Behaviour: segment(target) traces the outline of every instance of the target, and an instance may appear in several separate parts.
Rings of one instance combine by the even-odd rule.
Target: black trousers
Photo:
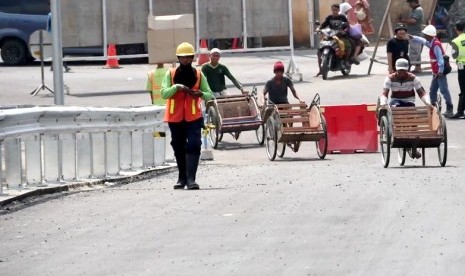
[[[168,123],[171,133],[171,145],[173,149],[175,156],[184,156],[187,154],[200,155],[201,151],[201,130],[203,123],[203,118],[198,118],[200,119],[194,121],[188,122],[184,121],[177,123]]]
[[[464,112],[465,106],[465,69],[461,69],[463,70],[458,70],[458,79],[460,91],[459,96],[459,103],[461,100],[462,104],[463,105],[459,105],[458,109],[462,109],[460,110],[456,110],[459,112]]]

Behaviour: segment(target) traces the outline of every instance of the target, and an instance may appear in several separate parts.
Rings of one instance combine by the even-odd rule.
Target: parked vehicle
[[[31,54],[28,43],[32,33],[40,29],[46,29],[47,25],[48,14],[50,11],[49,0],[0,0],[0,54],[4,64],[9,65],[16,65],[23,64],[34,59]],[[63,56],[103,56],[104,45],[96,45],[94,46],[89,46],[63,47]],[[129,43],[127,44],[116,45],[117,55],[147,54],[147,50],[144,43]]]
[[[28,45],[29,38],[32,33],[37,30],[46,28],[47,16],[49,9],[48,0],[0,0],[0,41],[1,57],[4,63],[8,65],[16,65],[24,63],[29,60],[33,60]]]

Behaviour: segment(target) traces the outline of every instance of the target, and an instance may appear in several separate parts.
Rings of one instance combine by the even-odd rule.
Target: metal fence
[[[167,159],[167,150],[168,146],[165,139],[167,128],[163,121],[164,108],[153,106],[130,108],[109,108],[52,106],[47,107],[12,108],[0,110],[0,196],[4,189],[16,189],[28,186],[42,186],[52,183],[61,183],[71,181],[81,181],[87,179],[102,179],[117,176],[124,171],[131,171],[149,168],[164,164]]]

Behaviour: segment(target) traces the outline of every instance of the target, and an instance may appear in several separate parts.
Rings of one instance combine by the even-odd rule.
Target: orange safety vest
[[[167,99],[164,120],[166,122],[180,122],[184,120],[188,122],[196,120],[202,117],[201,104],[201,97],[194,97],[188,93],[180,92],[176,92],[171,98]],[[197,79],[196,84],[190,89],[195,90],[199,90],[201,77],[201,71],[196,68]],[[174,84],[174,79],[176,68],[170,68],[171,83]]]

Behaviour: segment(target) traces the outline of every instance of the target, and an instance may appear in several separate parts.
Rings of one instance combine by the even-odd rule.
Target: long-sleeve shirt
[[[437,62],[439,69],[438,68],[438,73],[443,73],[444,69],[444,61],[442,49],[440,46],[435,46],[433,49],[434,54],[436,58],[436,60],[432,62]],[[433,43],[434,39],[431,41],[429,41],[422,37],[416,36],[412,36],[412,40],[422,44],[427,47],[431,49],[433,47]]]
[[[166,73],[162,82],[161,89],[161,94],[163,99],[167,99],[171,97],[177,92],[177,88],[176,85],[171,82],[171,76],[170,71],[169,69]],[[200,87],[200,91],[204,92],[201,98],[205,101],[211,100],[213,97],[213,93],[210,88],[208,84],[208,82],[204,75],[201,73]]]
[[[240,90],[242,86],[234,77],[229,70],[225,65],[219,63],[214,67],[209,63],[203,65],[201,69],[207,80],[210,87],[213,92],[220,92],[226,89],[225,76],[229,78],[234,85]]]

